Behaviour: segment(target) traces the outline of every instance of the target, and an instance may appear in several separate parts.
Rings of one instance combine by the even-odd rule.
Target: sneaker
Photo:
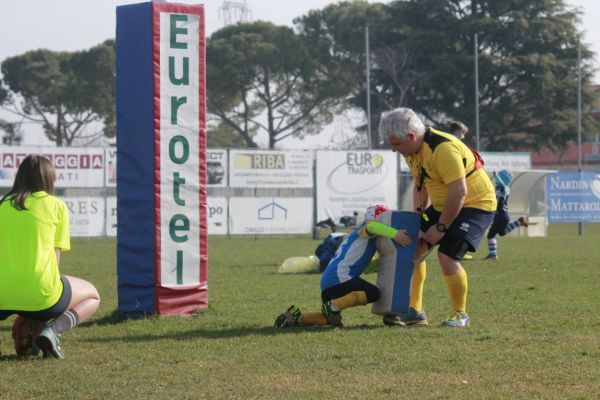
[[[408,313],[400,317],[403,322],[408,326],[423,326],[428,325],[427,317],[424,311],[417,311],[414,307],[409,307]]]
[[[521,216],[523,217],[519,217],[518,220],[521,226],[526,227],[530,226],[529,225],[529,222],[527,217],[525,216]]]
[[[39,348],[43,353],[45,358],[55,358],[64,359],[64,354],[61,348],[60,344],[61,336],[56,331],[54,325],[50,324],[45,326],[36,339],[35,342]]]
[[[384,315],[383,319],[383,323],[388,326],[406,326],[406,325],[402,320],[401,316],[393,315]]]
[[[329,325],[335,326],[339,326],[339,327],[343,326],[342,322],[342,318],[341,311],[338,310],[336,306],[331,303],[331,301],[325,301],[322,306],[321,311],[327,319]]]
[[[298,320],[301,314],[300,309],[294,305],[292,305],[283,313],[278,316],[275,321],[275,328],[281,328],[298,325]]]
[[[489,254],[483,259],[486,260],[497,260],[498,258],[498,256],[497,255],[493,255]]]
[[[458,311],[453,311],[448,319],[442,323],[442,327],[470,327],[470,321],[469,317],[467,313],[461,313]]]
[[[465,254],[464,256],[463,254],[462,260],[473,260],[474,257],[473,256],[469,254]]]
[[[410,306],[408,313],[397,316],[391,315],[385,315],[383,318],[383,324],[390,326],[424,326],[428,325],[427,317],[424,311],[416,311],[416,309]]]

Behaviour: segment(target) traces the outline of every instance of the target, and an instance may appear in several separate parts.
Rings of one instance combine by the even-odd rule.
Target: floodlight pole
[[[370,65],[369,42],[369,30],[367,25],[365,28],[365,49],[366,53],[365,57],[366,71],[366,95],[367,117],[367,130],[368,144],[368,148],[370,151],[372,146],[371,141],[371,115],[370,92]]]
[[[475,105],[475,120],[476,142],[476,150],[480,153],[480,138],[479,115],[479,85],[478,62],[478,36],[476,33],[474,36],[474,64],[475,74],[474,72],[475,78],[475,97],[474,101]]]
[[[582,172],[582,144],[581,121],[581,110],[582,106],[581,91],[582,76],[581,67],[581,41],[579,37],[578,42],[578,58],[577,69],[578,73],[577,88],[577,131],[578,153],[578,167],[579,177],[581,180]],[[578,233],[581,237],[583,234],[583,221],[579,221],[578,226]]]

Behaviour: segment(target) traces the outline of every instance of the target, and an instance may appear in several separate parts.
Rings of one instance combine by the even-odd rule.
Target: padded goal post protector
[[[411,245],[403,247],[391,239],[381,237],[377,238],[377,247],[379,254],[379,263],[376,284],[380,291],[380,298],[372,306],[372,313],[380,315],[393,314],[397,315],[408,312],[412,278],[413,274],[413,263],[419,231],[420,217],[418,213],[402,211],[387,211],[379,216],[380,221],[397,229],[406,229],[411,239]]]
[[[150,314],[170,315],[191,314],[208,306],[208,258],[206,168],[206,124],[204,10],[203,5],[186,5],[161,2],[148,2],[117,7],[116,46],[117,195],[117,263],[119,312],[126,316]]]

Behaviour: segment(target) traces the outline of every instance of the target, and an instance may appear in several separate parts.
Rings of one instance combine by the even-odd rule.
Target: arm
[[[440,217],[439,222],[445,224],[447,227],[450,226],[462,208],[467,194],[466,178],[461,178],[448,184],[448,194],[444,204],[444,208]]]
[[[367,233],[371,235],[375,235],[392,239],[404,246],[410,246],[411,240],[406,231],[407,230],[399,230],[377,221],[368,221],[366,228]]]
[[[57,265],[60,265],[60,261],[61,249],[59,248],[55,248],[56,259],[57,261]]]

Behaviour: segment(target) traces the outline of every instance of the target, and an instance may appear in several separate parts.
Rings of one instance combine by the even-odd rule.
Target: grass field
[[[286,257],[311,254],[318,242],[308,237],[210,237],[209,242],[209,309],[195,317],[153,317],[125,321],[118,319],[114,239],[73,240],[73,251],[62,256],[62,272],[88,279],[97,286],[103,299],[100,309],[91,321],[63,335],[64,361],[16,358],[9,332],[13,318],[0,322],[0,399],[412,399],[597,399],[600,395],[600,225],[586,225],[584,237],[578,236],[576,225],[552,225],[548,238],[499,238],[500,261],[480,261],[487,251],[482,246],[476,254],[476,260],[463,262],[469,276],[469,312],[473,325],[468,329],[444,329],[438,326],[448,311],[448,300],[436,257],[430,254],[424,303],[431,326],[420,328],[387,328],[366,306],[344,311],[345,328],[293,328],[277,331],[272,326],[275,317],[293,303],[308,311],[319,308],[319,275],[277,275],[276,268]],[[374,282],[376,275],[370,274],[366,278]]]

